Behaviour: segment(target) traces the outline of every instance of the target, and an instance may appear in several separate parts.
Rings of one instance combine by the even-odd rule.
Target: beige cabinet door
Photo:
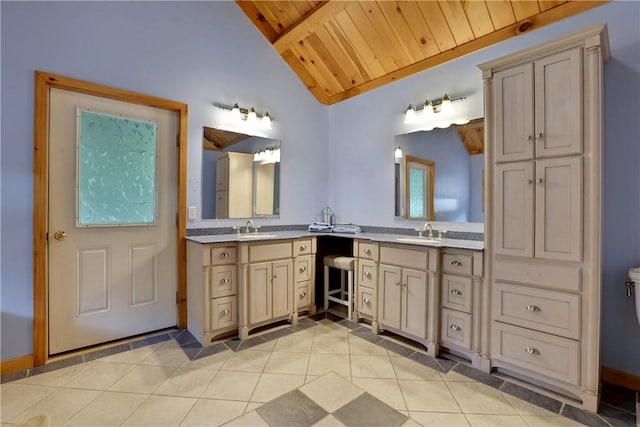
[[[273,318],[272,303],[272,299],[273,295],[272,290],[272,263],[267,262],[263,263],[258,263],[250,264],[249,269],[249,285],[248,289],[249,309],[249,323],[254,324],[272,319]]]
[[[428,285],[426,272],[408,269],[402,269],[402,295],[401,318],[401,330],[422,338],[426,338],[427,322],[426,312],[427,306]]]
[[[536,175],[535,190],[536,196],[535,221],[536,225],[535,248],[535,257],[554,260],[571,261],[582,261],[582,220],[583,216],[582,199],[582,157],[562,157],[536,161]]]
[[[272,277],[272,317],[274,318],[293,313],[293,292],[292,261],[291,259],[273,262],[272,267],[273,276]]]
[[[533,80],[533,64],[525,64],[497,72],[493,78],[494,90],[495,161],[499,162],[525,160],[532,159],[534,154],[534,129],[533,124],[534,110],[533,95],[534,91]]]
[[[563,155],[578,154],[582,152],[582,56],[580,48],[571,50],[548,56],[535,62],[535,135],[536,157],[546,157]]]
[[[534,234],[534,188],[533,161],[505,163],[495,165],[495,212],[494,216],[495,238],[495,254],[529,257],[534,255],[534,244],[533,240]]]
[[[401,268],[387,265],[380,265],[379,270],[380,281],[379,284],[379,297],[380,305],[379,314],[380,318],[379,320],[381,325],[385,325],[393,328],[400,329],[401,323],[401,315],[402,279]]]

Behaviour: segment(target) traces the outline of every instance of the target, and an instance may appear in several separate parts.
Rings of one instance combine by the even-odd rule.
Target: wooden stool
[[[353,296],[354,290],[353,280],[355,263],[355,258],[346,256],[334,255],[328,255],[323,258],[324,270],[324,309],[327,310],[329,306],[329,301],[335,302],[347,306],[348,310],[348,319],[352,320],[353,302],[354,300]],[[340,289],[329,291],[329,268],[340,269],[341,284]],[[346,290],[345,287],[345,272],[347,276]],[[339,297],[333,296],[339,293]]]

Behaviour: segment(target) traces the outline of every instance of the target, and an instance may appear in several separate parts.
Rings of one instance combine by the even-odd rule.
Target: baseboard
[[[616,385],[640,392],[640,377],[621,371],[609,368],[603,366],[601,369],[601,377],[602,381],[612,384]]]
[[[29,355],[5,361],[0,362],[0,374],[5,375],[32,368],[33,366],[33,356]]]

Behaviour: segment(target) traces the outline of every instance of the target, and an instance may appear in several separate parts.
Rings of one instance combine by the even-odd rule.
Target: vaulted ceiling
[[[319,101],[325,104],[332,104],[499,42],[600,5],[607,2],[598,0],[579,1],[565,0],[500,0],[346,1],[292,1],[236,0],[239,6]]]

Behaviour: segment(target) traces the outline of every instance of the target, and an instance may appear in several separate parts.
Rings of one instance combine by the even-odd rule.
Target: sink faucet
[[[433,230],[432,226],[428,221],[424,226],[422,230],[426,232],[428,229],[428,236],[429,238],[433,238]]]
[[[247,221],[245,231],[247,233],[249,233],[251,228],[254,228],[254,224],[252,220],[251,219]]]

